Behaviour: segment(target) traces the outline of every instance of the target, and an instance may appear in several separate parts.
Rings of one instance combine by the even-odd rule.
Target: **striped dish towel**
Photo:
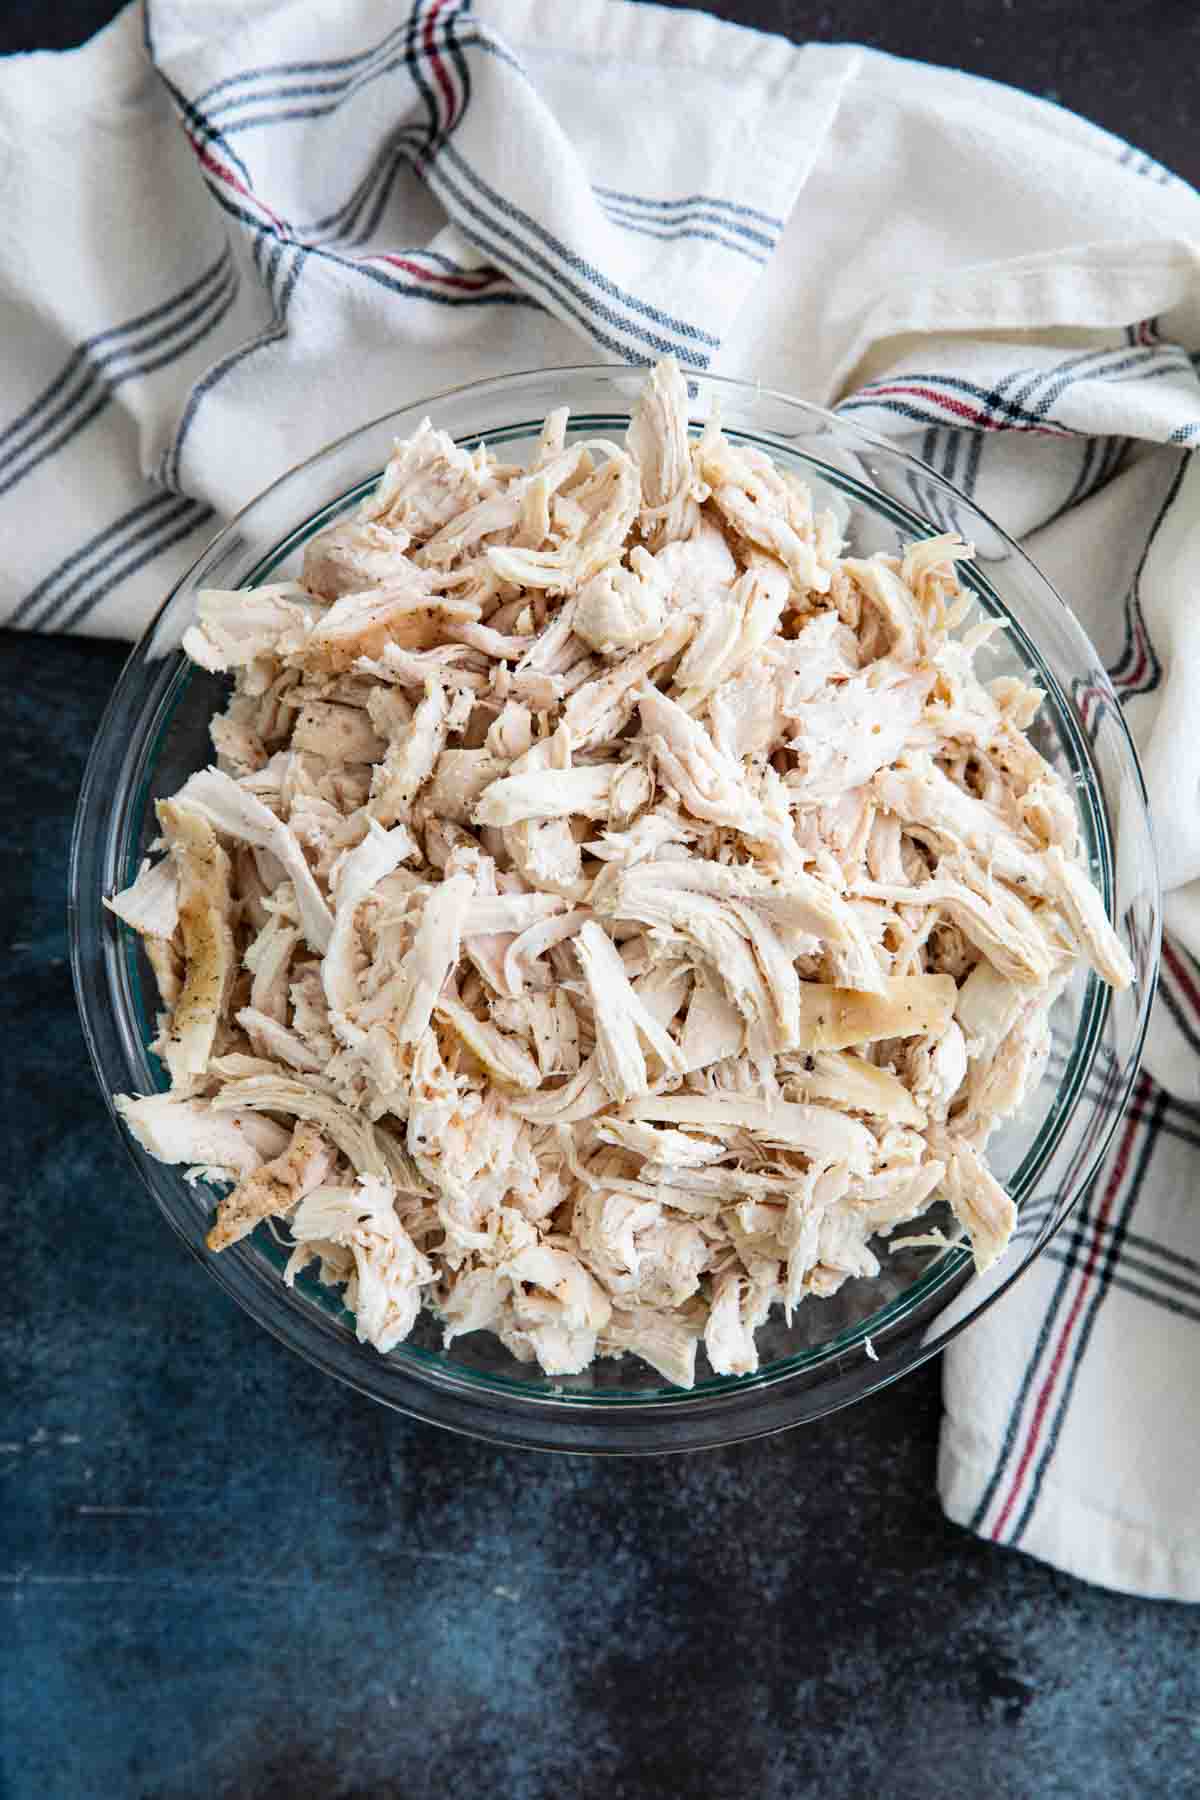
[[[1170,934],[1147,1068],[1108,1168],[1038,1266],[948,1353],[940,1489],[953,1519],[1094,1580],[1144,1593],[1200,1598],[1200,1382],[1200,1224],[1191,1194],[1200,1100],[1200,738],[1185,716],[1200,660],[1191,571],[1200,568],[1200,477],[1187,451],[1200,440],[1199,196],[1128,146],[1061,110],[999,86],[851,47],[794,46],[696,15],[609,0],[258,0],[148,0],[79,51],[0,63],[0,296],[6,349],[0,381],[0,620],[37,630],[133,636],[220,522],[276,475],[354,424],[440,387],[509,369],[600,358],[644,363],[664,354],[803,394],[902,441],[1019,535],[1080,613],[1120,687],[1146,766],[1164,858]]]

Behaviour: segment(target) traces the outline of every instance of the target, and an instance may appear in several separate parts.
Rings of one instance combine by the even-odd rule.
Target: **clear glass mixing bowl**
[[[936,531],[958,530],[978,551],[962,572],[980,613],[1008,621],[988,671],[1032,676],[1048,695],[1036,731],[1039,747],[1073,787],[1092,871],[1137,970],[1134,988],[1115,995],[1082,971],[1054,1009],[1054,1051],[1041,1087],[992,1147],[993,1166],[1020,1207],[1020,1228],[996,1278],[980,1284],[964,1249],[883,1251],[883,1274],[799,1307],[790,1328],[775,1315],[759,1334],[761,1369],[754,1377],[716,1378],[702,1361],[694,1391],[679,1392],[637,1359],[601,1360],[581,1376],[552,1379],[512,1358],[495,1337],[474,1333],[442,1351],[437,1323],[424,1315],[410,1341],[385,1357],[358,1343],[336,1293],[302,1277],[290,1292],[279,1277],[285,1254],[266,1228],[217,1257],[202,1247],[214,1194],[151,1159],[121,1131],[138,1173],[170,1223],[226,1290],[277,1337],[318,1366],[378,1400],[444,1426],[517,1445],[591,1452],[661,1452],[717,1445],[788,1427],[858,1399],[930,1357],[1032,1264],[1095,1174],[1131,1089],[1155,984],[1161,922],[1155,860],[1143,784],[1122,713],[1097,655],[1064,603],[1014,542],[929,468],[838,418],[779,394],[711,376],[691,376],[696,427],[717,407],[730,438],[758,445],[805,477],[819,502],[836,506],[860,555]],[[139,942],[100,903],[132,878],[156,830],[153,804],[211,759],[206,725],[222,698],[223,682],[189,667],[178,646],[200,588],[245,588],[295,571],[305,540],[357,504],[375,482],[396,438],[408,435],[426,413],[460,442],[503,448],[506,460],[524,460],[551,408],[571,407],[570,436],[621,435],[643,376],[608,365],[533,372],[460,387],[373,421],[281,478],[219,535],[172,593],[125,666],[100,727],[81,791],[72,850],[69,905],[74,974],[85,1033],[103,1093],[152,1091],[167,1084],[147,1046],[157,1001]]]

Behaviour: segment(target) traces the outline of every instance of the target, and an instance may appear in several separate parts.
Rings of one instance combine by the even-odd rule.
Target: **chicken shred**
[[[336,1152],[309,1122],[297,1123],[290,1142],[280,1155],[244,1177],[232,1191],[219,1202],[216,1222],[208,1234],[207,1243],[210,1250],[221,1250],[249,1233],[263,1218],[285,1216],[306,1193],[317,1187],[334,1168]]]
[[[973,667],[996,622],[972,626],[959,567],[973,552],[955,536],[925,538],[896,555],[845,556],[837,523],[789,470],[710,423],[689,430],[687,379],[670,359],[650,372],[623,445],[570,435],[565,411],[550,416],[528,469],[456,444],[427,421],[395,451],[373,495],[307,545],[300,580],[201,595],[184,650],[233,689],[212,730],[215,760],[158,807],[162,855],[105,904],[141,940],[161,993],[157,1039],[170,1091],[115,1102],[146,1152],[229,1189],[218,1202],[208,1247],[221,1252],[271,1218],[292,1236],[288,1284],[310,1263],[344,1291],[361,1339],[388,1353],[431,1311],[446,1341],[483,1329],[552,1376],[579,1375],[597,1356],[637,1355],[672,1385],[691,1387],[701,1350],[717,1375],[752,1374],[768,1313],[879,1273],[871,1240],[943,1203],[965,1231],[981,1270],[1005,1251],[1016,1210],[984,1159],[988,1136],[1041,1079],[1052,1005],[1077,962],[1120,989],[1134,969],[1084,865],[1074,795],[1026,736],[1042,696],[1011,675],[984,684]],[[946,1243],[938,1227],[901,1242]]]

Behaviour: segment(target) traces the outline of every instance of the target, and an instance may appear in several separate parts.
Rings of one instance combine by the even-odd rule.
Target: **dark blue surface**
[[[135,1181],[95,1089],[73,1012],[63,921],[67,837],[84,755],[123,653],[117,647],[0,636],[0,928],[3,934],[0,1185],[9,1224],[0,1350],[0,1800],[436,1800],[465,1794],[475,1800],[792,1800],[1191,1796],[1200,1792],[1200,1611],[1108,1595],[970,1538],[943,1521],[936,1500],[937,1367],[802,1433],[684,1461],[597,1463],[497,1452],[385,1413],[307,1369],[250,1323],[187,1256]],[[1193,175],[1196,13],[1191,5],[980,0],[883,9],[754,0],[725,14],[953,61],[1062,97]],[[99,22],[105,4],[35,9],[24,1],[0,13],[0,47],[71,41]]]

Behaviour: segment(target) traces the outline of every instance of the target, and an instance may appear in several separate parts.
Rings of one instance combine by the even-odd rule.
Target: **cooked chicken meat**
[[[932,537],[896,556],[846,557],[837,525],[790,472],[710,424],[690,434],[686,377],[669,361],[652,371],[623,446],[568,436],[565,412],[551,416],[527,470],[456,445],[427,422],[396,451],[370,500],[308,544],[300,580],[202,597],[184,649],[233,688],[212,729],[215,761],[158,808],[161,856],[107,904],[142,941],[162,999],[156,1042],[170,1090],[116,1104],[147,1152],[226,1188],[207,1242],[221,1251],[268,1220],[292,1239],[288,1283],[309,1263],[343,1290],[361,1339],[389,1352],[428,1308],[446,1339],[484,1329],[553,1376],[580,1374],[599,1356],[638,1355],[672,1384],[691,1386],[700,1347],[717,1374],[752,1373],[766,1316],[879,1273],[875,1241],[942,1202],[962,1227],[982,1270],[1005,1250],[1016,1212],[984,1160],[989,1134],[1024,1102],[1047,1060],[1050,1009],[1077,962],[1122,988],[1133,968],[1082,862],[1073,794],[1026,737],[1041,696],[1011,676],[984,684],[973,668],[994,622],[967,629],[960,539]],[[939,1228],[904,1241],[946,1244]]]

